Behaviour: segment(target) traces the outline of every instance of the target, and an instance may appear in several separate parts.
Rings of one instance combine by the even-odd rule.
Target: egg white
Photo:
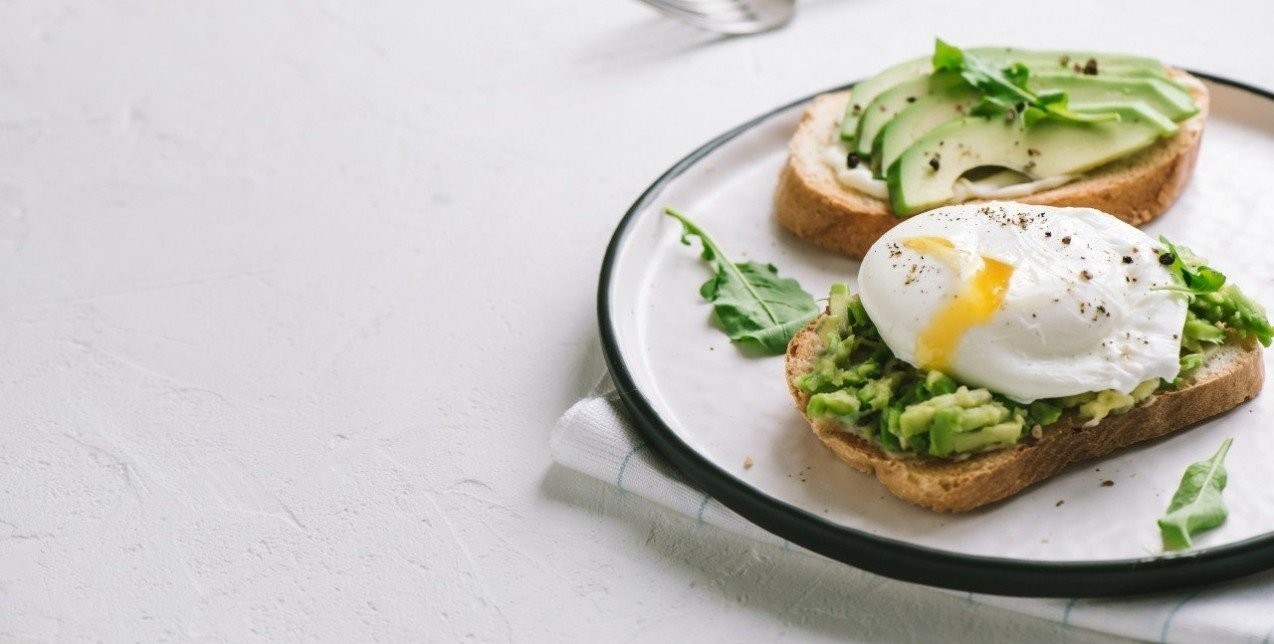
[[[862,303],[888,346],[901,359],[916,366],[916,341],[933,318],[965,287],[985,256],[1014,266],[1003,302],[987,322],[971,327],[960,337],[946,371],[962,383],[983,387],[1022,402],[1111,389],[1126,393],[1150,378],[1174,379],[1179,371],[1180,337],[1188,306],[1184,296],[1159,288],[1171,284],[1170,272],[1158,262],[1159,243],[1137,229],[1099,210],[1025,205],[1008,201],[947,206],[908,218],[881,237],[867,253],[858,272]],[[956,264],[904,246],[905,240],[927,236],[948,239],[964,260]]]

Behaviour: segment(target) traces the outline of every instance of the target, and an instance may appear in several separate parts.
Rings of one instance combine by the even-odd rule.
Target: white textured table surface
[[[635,2],[596,0],[518,2],[50,2],[0,2],[0,435],[0,640],[302,639],[563,640],[928,640],[958,634],[1004,641],[1100,637],[909,586],[891,584],[818,559],[752,544],[550,464],[546,437],[555,418],[602,373],[593,312],[596,276],[605,242],[625,207],[663,169],[706,139],[771,107],[928,49],[935,34],[959,43],[1125,50],[1274,88],[1271,4],[1160,2],[1152,9],[1111,9],[1096,0],[1032,4],[997,2],[959,11],[949,2],[808,1],[786,30],[750,38],[720,39],[671,23]]]

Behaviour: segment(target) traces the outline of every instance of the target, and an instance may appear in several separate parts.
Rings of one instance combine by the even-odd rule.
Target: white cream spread
[[[1023,176],[1010,169],[972,181],[961,177],[954,186],[955,201],[960,202],[975,199],[983,200],[996,199],[1013,199],[1061,186],[1077,179],[1080,175],[1062,175],[1042,178],[1029,181],[1022,181]],[[866,162],[851,170],[847,167],[848,147],[838,136],[823,151],[823,161],[834,174],[838,182],[844,187],[881,200],[888,200],[888,187],[885,181],[874,177]]]
[[[823,160],[834,173],[837,180],[842,186],[863,194],[882,200],[888,200],[888,190],[886,182],[875,178],[866,163],[861,164],[852,170],[847,167],[848,150],[844,142],[838,139],[824,149]]]
[[[955,201],[966,201],[972,199],[1013,199],[1061,186],[1076,179],[1079,175],[1061,175],[1022,182],[1023,176],[1010,170],[1006,170],[974,181],[961,177],[954,185]]]

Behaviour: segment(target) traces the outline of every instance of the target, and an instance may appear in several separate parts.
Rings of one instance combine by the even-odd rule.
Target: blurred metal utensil
[[[668,16],[699,29],[727,34],[753,34],[781,27],[789,22],[794,12],[795,0],[640,0]]]

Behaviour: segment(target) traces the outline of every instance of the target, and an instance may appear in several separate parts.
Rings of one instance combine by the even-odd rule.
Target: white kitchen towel
[[[1126,599],[1037,599],[968,594],[970,600],[1093,630],[1151,641],[1168,642],[1270,642],[1274,631],[1274,571],[1207,588],[1181,591],[1172,594]],[[631,422],[608,377],[585,399],[575,404],[559,420],[552,433],[551,443],[553,458],[562,465],[610,483],[701,521],[756,540],[789,547],[787,542],[747,521],[693,486],[646,443]]]

